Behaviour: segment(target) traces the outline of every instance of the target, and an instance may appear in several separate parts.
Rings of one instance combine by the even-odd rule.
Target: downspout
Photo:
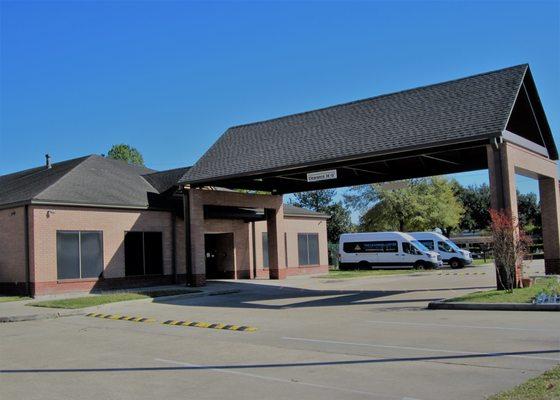
[[[177,282],[177,276],[176,255],[176,216],[175,211],[172,211],[172,232],[171,230],[172,236],[172,245],[171,249],[172,255],[172,265],[171,263],[172,268],[173,282],[175,285]]]
[[[252,248],[253,268],[253,279],[257,279],[257,274],[256,255],[256,239],[255,234],[256,236],[255,227],[255,221],[251,221],[252,239]]]
[[[32,296],[31,290],[30,273],[30,259],[29,254],[30,250],[29,235],[29,216],[28,214],[29,210],[29,206],[25,204],[24,209],[24,233],[25,237],[24,241],[25,251],[25,261],[26,267],[25,271],[26,281],[26,292],[28,296]]]
[[[185,255],[186,277],[186,285],[190,286],[195,283],[192,281],[192,266],[191,243],[191,231],[190,227],[191,223],[190,212],[190,190],[186,187],[184,187],[183,192],[183,204],[184,226],[184,235]]]

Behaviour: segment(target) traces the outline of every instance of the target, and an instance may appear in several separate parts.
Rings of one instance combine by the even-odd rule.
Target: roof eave
[[[420,151],[458,144],[473,142],[500,137],[503,133],[501,131],[497,132],[493,132],[471,137],[464,139],[451,140],[438,143],[437,147],[433,147],[433,144],[427,144],[423,146],[413,146],[405,147],[392,151],[383,151],[371,153],[363,155],[336,158],[332,159],[322,160],[306,163],[294,164],[286,166],[258,170],[245,173],[240,173],[200,179],[190,180],[183,177],[179,182],[180,185],[188,184],[197,186],[206,185],[219,181],[255,176],[277,172],[305,168],[321,167],[322,165],[350,161],[357,161],[373,157],[379,157],[408,152],[412,150],[416,150]]]

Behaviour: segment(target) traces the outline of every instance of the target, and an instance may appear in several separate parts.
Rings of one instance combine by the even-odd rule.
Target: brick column
[[[502,210],[508,212],[517,222],[518,218],[518,212],[516,188],[515,175],[515,168],[508,158],[507,143],[502,143],[497,151],[492,146],[488,145],[487,150],[489,178],[491,197],[491,209]]]
[[[284,230],[283,225],[284,218],[282,205],[281,203],[278,209],[266,209],[268,240],[269,273],[270,279],[285,279],[287,273],[285,256],[283,234]]]
[[[560,274],[560,232],[559,225],[560,201],[558,179],[551,177],[539,177],[539,187],[542,219],[543,239],[545,263],[545,274]]]
[[[491,208],[509,214],[514,221],[518,221],[518,213],[517,198],[515,176],[515,167],[512,160],[509,156],[507,143],[502,143],[497,150],[491,145],[487,145],[487,154],[489,175]],[[497,290],[503,290],[507,289],[507,283],[508,279],[507,275],[502,268],[496,268],[496,274]],[[516,266],[515,276],[513,278],[513,285],[516,286],[520,279],[519,272]]]
[[[191,266],[192,270],[190,275],[188,275],[190,286],[204,286],[206,283],[205,247],[204,236],[204,222],[203,203],[201,197],[201,189],[188,189],[189,201],[190,225],[190,241],[191,248],[187,249],[190,257],[191,257]]]

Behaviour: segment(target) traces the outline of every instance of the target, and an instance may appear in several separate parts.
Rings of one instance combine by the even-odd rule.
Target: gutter
[[[29,209],[29,205],[25,205],[24,210],[24,231],[25,239],[24,237],[25,257],[25,261],[26,289],[27,295],[31,297],[32,293],[31,293],[30,270],[30,259],[29,254],[30,250],[29,235],[29,214],[28,216]]]

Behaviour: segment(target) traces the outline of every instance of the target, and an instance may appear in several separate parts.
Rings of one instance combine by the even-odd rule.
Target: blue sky
[[[128,143],[142,151],[148,167],[165,169],[193,164],[229,126],[270,118],[483,72],[526,62],[530,63],[553,132],[560,132],[560,3],[535,1],[337,2],[204,2],[92,1],[58,2],[1,1],[0,96],[0,175],[39,165],[48,151],[57,161],[92,153],[106,153],[113,143]],[[487,172],[480,171],[459,175],[462,184],[487,182]],[[536,183],[521,177],[517,183],[522,191],[536,190]]]

